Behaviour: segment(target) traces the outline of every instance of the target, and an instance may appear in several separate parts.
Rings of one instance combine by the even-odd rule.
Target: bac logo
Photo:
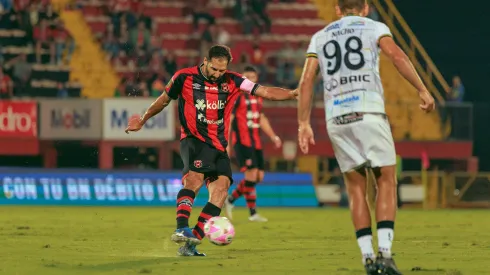
[[[200,160],[195,160],[194,162],[194,166],[197,168],[201,168],[202,166],[202,161]]]

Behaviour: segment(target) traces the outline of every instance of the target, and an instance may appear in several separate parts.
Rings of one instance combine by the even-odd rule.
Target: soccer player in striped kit
[[[242,94],[237,99],[234,105],[231,117],[229,139],[233,141],[234,145],[234,150],[242,172],[244,172],[244,178],[237,186],[229,196],[225,202],[225,210],[228,218],[232,220],[232,215],[233,203],[243,195],[245,199],[250,212],[249,220],[256,222],[267,222],[266,218],[258,214],[256,208],[256,191],[255,186],[264,179],[264,160],[260,135],[261,128],[274,143],[276,147],[280,148],[282,144],[281,140],[274,132],[267,118],[262,111],[262,98],[246,94]],[[258,81],[258,72],[252,67],[246,67],[242,75],[253,82]],[[231,155],[231,146],[229,145],[227,149],[228,154]]]
[[[204,234],[203,227],[207,220],[215,216],[219,216],[232,181],[232,173],[227,150],[230,117],[234,102],[241,93],[246,93],[271,100],[283,100],[294,99],[297,95],[296,90],[287,90],[282,88],[261,86],[243,77],[237,73],[226,70],[232,59],[230,50],[227,46],[217,45],[210,48],[207,56],[200,65],[180,70],[176,72],[166,87],[165,91],[153,102],[141,118],[131,120],[125,132],[140,131],[147,120],[156,115],[169,105],[171,100],[177,100],[180,121],[181,125],[180,152],[184,164],[183,175],[183,187],[177,195],[177,209],[176,214],[177,228],[171,237],[172,241],[183,244],[178,251],[178,255],[185,256],[206,256],[196,250],[196,245],[200,244]],[[194,228],[189,228],[189,219],[194,201],[197,194],[205,182],[210,194],[208,202],[204,207]]]

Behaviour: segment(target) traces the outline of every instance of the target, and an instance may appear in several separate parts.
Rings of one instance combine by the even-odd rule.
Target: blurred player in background
[[[383,89],[379,71],[379,55],[380,49],[388,56],[397,69],[417,90],[421,101],[420,108],[427,113],[435,108],[434,100],[421,80],[406,54],[395,43],[388,27],[384,24],[365,18],[369,10],[366,0],[338,0],[337,13],[341,19],[330,24],[313,36],[307,51],[307,57],[299,87],[298,119],[299,125],[299,144],[302,151],[307,154],[309,145],[314,143],[313,133],[310,123],[313,84],[319,66],[324,82],[324,92],[327,129],[337,160],[346,180],[351,212],[358,242],[367,274],[400,274],[393,260],[391,251],[394,234],[394,226],[397,207],[396,190],[396,156],[393,138],[385,112]],[[373,169],[378,189],[376,207],[376,212],[379,254],[376,259],[372,244],[371,216],[366,199],[366,168]]]
[[[255,186],[263,180],[264,174],[264,160],[260,135],[260,128],[271,138],[277,148],[280,148],[282,144],[281,139],[276,135],[271,126],[268,119],[262,111],[262,98],[246,94],[242,94],[236,99],[230,120],[231,128],[230,126],[229,140],[233,140],[235,154],[242,171],[244,174],[244,179],[240,182],[232,193],[225,202],[225,208],[227,217],[232,220],[232,215],[233,203],[243,195],[245,199],[250,212],[249,221],[264,222],[268,220],[257,213],[256,204],[256,190]],[[257,82],[258,78],[258,73],[254,67],[246,67],[242,75],[253,82]],[[227,149],[228,154],[231,155],[233,148],[229,145]]]
[[[177,195],[177,211],[176,215],[177,227],[170,240],[185,244],[179,248],[178,254],[182,256],[206,256],[196,250],[196,245],[201,243],[204,234],[203,227],[207,220],[215,216],[219,216],[232,181],[232,174],[229,157],[226,151],[228,144],[228,138],[230,117],[234,102],[241,92],[272,100],[286,100],[295,98],[298,92],[281,88],[260,86],[237,73],[226,70],[232,59],[230,49],[225,46],[218,45],[211,47],[201,65],[183,69],[175,73],[163,92],[151,105],[141,118],[131,120],[125,132],[139,131],[144,125],[147,120],[161,112],[173,100],[178,100],[178,109],[181,126],[180,153],[184,164],[183,175],[183,187]],[[205,181],[210,193],[208,202],[204,207],[193,230],[189,228],[189,219],[194,201],[197,194]]]

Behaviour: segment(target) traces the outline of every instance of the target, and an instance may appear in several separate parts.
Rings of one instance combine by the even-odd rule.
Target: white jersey
[[[389,28],[384,24],[364,17],[354,16],[347,16],[330,24],[326,27],[313,35],[306,56],[318,58],[324,85],[325,110],[327,120],[346,114],[354,112],[379,113],[385,113],[384,98],[384,93],[379,71],[379,57],[380,51],[378,44],[380,38],[391,35]]]

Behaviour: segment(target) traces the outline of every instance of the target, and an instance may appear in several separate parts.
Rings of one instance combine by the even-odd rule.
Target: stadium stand
[[[284,2],[272,1],[268,5],[266,15],[273,23],[265,36],[260,28],[251,28],[255,21],[247,21],[235,5],[222,5],[228,1],[185,1],[77,0],[54,0],[55,13],[61,20],[60,26],[68,31],[76,46],[71,52],[69,47],[60,47],[61,53],[54,46],[58,26],[50,31],[49,35],[51,43],[33,43],[35,39],[39,40],[41,20],[32,28],[23,30],[21,26],[7,29],[5,24],[1,27],[0,38],[3,50],[3,70],[16,82],[14,94],[20,96],[58,96],[60,90],[66,90],[69,96],[81,96],[91,98],[134,95],[147,96],[156,95],[177,68],[194,65],[200,61],[203,49],[211,42],[220,41],[220,33],[225,33],[229,39],[224,39],[231,48],[234,58],[232,69],[239,70],[244,63],[251,63],[262,69],[261,82],[294,87],[300,77],[302,62],[295,62],[293,75],[287,75],[284,56],[303,53],[312,34],[336,18],[334,7],[336,1],[320,0],[309,1],[301,0]],[[387,111],[391,119],[395,139],[438,140],[446,138],[438,113],[431,113],[428,119],[419,119],[422,114],[418,109],[416,92],[396,71],[392,64],[383,56],[381,62],[383,84],[386,90]],[[23,58],[23,52],[32,70],[26,85],[13,76],[12,65]],[[280,112],[272,112],[270,116],[287,137],[296,135],[288,124]],[[323,110],[313,111],[315,126],[320,135],[327,138],[323,118]],[[40,6],[40,13],[46,14],[50,3],[46,2]],[[195,13],[208,14],[197,20],[197,30],[194,25]],[[394,35],[401,31],[392,23]],[[378,0],[373,3],[380,8],[383,1]],[[216,23],[217,29],[208,25],[211,21]],[[379,14],[385,17],[387,13],[383,8]],[[21,15],[14,6],[12,13]],[[140,31],[138,21],[144,22]],[[317,93],[319,104],[322,95]],[[287,78],[295,81],[286,83]],[[34,4],[23,8],[33,8]],[[385,5],[387,10],[393,7]]]
[[[58,20],[58,14],[52,10],[50,3],[45,1],[39,2],[19,1],[1,12],[0,35],[1,54],[0,63],[3,72],[10,77],[14,84],[13,97],[49,97],[64,96],[76,97],[80,96],[81,85],[75,81],[70,81],[70,69],[68,65],[74,46],[61,21]]]

